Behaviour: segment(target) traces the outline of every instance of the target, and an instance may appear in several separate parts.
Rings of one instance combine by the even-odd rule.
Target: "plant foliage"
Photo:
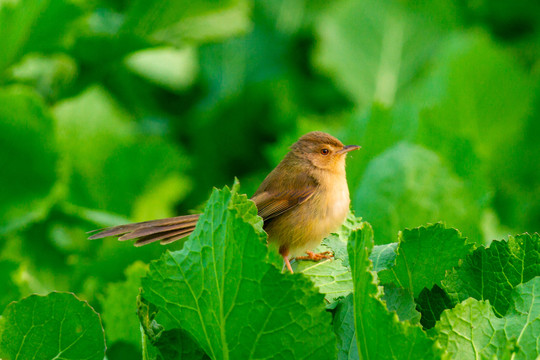
[[[0,358],[168,359],[305,358],[335,359],[402,358],[538,358],[538,280],[540,269],[540,6],[537,0],[475,2],[443,0],[424,2],[389,0],[224,0],[13,0],[0,2],[0,329]],[[318,262],[293,261],[294,275],[283,272],[279,254],[265,246],[266,234],[248,198],[301,134],[316,130],[329,132],[347,144],[361,144],[362,149],[347,155],[347,172],[352,210],[342,227],[325,239],[316,251],[333,251],[335,259]],[[189,213],[205,213],[193,236],[163,248],[158,243],[135,249],[129,242],[87,241],[89,230]],[[243,187],[226,188],[237,176]]]

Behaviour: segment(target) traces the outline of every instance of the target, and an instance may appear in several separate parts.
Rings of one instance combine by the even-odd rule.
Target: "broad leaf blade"
[[[175,327],[180,327],[189,333],[212,359],[226,359],[257,358],[272,359],[291,358],[328,359],[335,355],[335,339],[331,328],[329,315],[324,310],[323,296],[316,292],[310,281],[300,275],[281,274],[277,269],[265,261],[267,250],[262,242],[265,236],[254,204],[245,197],[226,188],[214,191],[196,229],[181,251],[165,254],[162,259],[151,264],[148,276],[143,279],[144,297],[156,305],[171,321]]]
[[[393,242],[397,233],[404,228],[414,228],[427,223],[435,223],[444,220],[447,226],[457,228],[474,243],[481,238],[477,219],[481,216],[479,207],[465,183],[448,167],[439,155],[423,147],[410,143],[402,142],[388,149],[369,162],[352,200],[355,211],[363,216],[364,220],[372,223],[376,236],[375,240],[377,244]]]
[[[438,341],[453,359],[486,358],[510,358],[514,360],[521,359],[537,359],[540,354],[540,345],[538,341],[540,337],[540,275],[531,280],[514,288],[511,295],[511,309],[505,317],[499,318],[493,313],[494,308],[490,306],[489,301],[480,301],[470,298],[459,304],[454,308],[443,312],[440,320],[434,329],[438,334]]]
[[[71,293],[54,293],[44,296],[32,295],[18,302],[11,303],[5,310],[0,320],[0,357],[10,359],[33,359],[100,360],[104,359],[105,347],[104,334],[98,314],[85,302],[79,300]]]
[[[540,353],[540,275],[527,282],[519,285],[513,290],[512,295],[513,305],[505,317],[505,321],[504,329],[507,337],[517,339],[517,343],[520,348],[520,352],[515,357],[516,360],[525,359],[538,359]]]
[[[462,301],[470,297],[480,300],[490,300],[496,314],[500,316],[505,314],[511,304],[511,292],[516,286],[529,280],[536,276],[540,276],[540,235],[536,233],[532,235],[524,234],[513,237],[509,237],[508,241],[493,241],[488,248],[481,247],[465,258],[463,264],[449,273],[442,283],[445,290],[455,302]]]
[[[141,347],[141,338],[139,328],[139,321],[137,315],[137,306],[136,299],[139,292],[140,284],[140,280],[146,272],[147,266],[139,261],[129,266],[125,271],[126,276],[126,280],[122,282],[108,284],[105,296],[101,299],[102,311],[102,316],[107,338],[107,343],[111,345],[119,341],[131,344],[137,348]]]
[[[438,341],[451,357],[453,359],[458,359],[496,358],[500,349],[504,348],[506,340],[501,330],[505,320],[497,318],[493,312],[489,302],[479,301],[472,299],[467,299],[466,301],[458,305],[453,309],[444,311],[441,316],[441,320],[437,324],[435,328],[439,335]]]
[[[347,243],[350,233],[361,226],[361,218],[356,217],[351,212],[338,232],[330,234],[315,251],[320,252],[331,251],[334,255],[333,259],[318,262],[304,261],[298,261],[295,271],[300,272],[309,277],[324,295],[326,299],[329,303],[333,303],[339,298],[344,297],[351,293],[353,288],[349,263],[347,249]]]
[[[445,31],[445,27],[455,22],[453,18],[455,10],[451,2],[434,1],[418,6],[412,11],[403,3],[395,1],[343,1],[338,3],[321,17],[317,29],[320,40],[315,56],[316,63],[335,79],[336,83],[355,101],[362,105],[368,104],[373,101],[391,105],[405,88],[416,80],[421,70],[439,44],[441,33]],[[434,19],[443,20],[435,26]]]
[[[353,294],[349,294],[338,306],[334,318],[334,330],[337,336],[338,360],[359,360],[358,348],[356,338],[355,321],[353,301]]]
[[[412,324],[419,324],[421,315],[416,309],[416,305],[413,297],[407,289],[406,289],[389,284],[384,286],[384,294],[381,298],[385,303],[388,310],[396,312],[400,321],[408,321]]]
[[[435,348],[434,343],[419,326],[399,321],[397,315],[389,312],[385,306],[377,297],[378,290],[371,270],[372,266],[367,255],[373,247],[373,233],[369,224],[364,223],[361,229],[352,233],[349,242],[349,256],[352,268],[354,287],[354,312],[358,351],[361,359],[430,359],[439,358],[439,350]]]
[[[10,230],[41,216],[50,206],[51,201],[47,198],[54,187],[56,176],[55,170],[57,165],[58,154],[53,142],[42,140],[54,138],[54,123],[42,99],[32,91],[25,88],[14,87],[0,89],[0,142],[2,146],[0,154],[0,168],[4,169],[0,178],[0,229],[0,233]]]
[[[397,286],[407,289],[416,298],[424,288],[429,288],[440,283],[444,278],[446,272],[459,264],[459,260],[465,258],[472,246],[466,244],[466,240],[457,230],[445,228],[442,223],[424,226],[409,230],[400,231],[398,253],[395,266],[388,270],[381,271],[378,275],[382,283],[392,283]]]

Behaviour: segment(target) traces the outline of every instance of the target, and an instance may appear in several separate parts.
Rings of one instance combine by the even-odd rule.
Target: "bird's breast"
[[[345,219],[349,210],[350,200],[348,188],[346,181],[340,181],[332,184],[325,191],[326,195],[320,197],[325,203],[321,205],[322,212],[320,215],[320,219],[322,223],[322,226],[327,228],[329,233],[330,232],[336,231]]]

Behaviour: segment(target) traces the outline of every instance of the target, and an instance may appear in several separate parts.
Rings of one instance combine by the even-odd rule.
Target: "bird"
[[[265,178],[251,198],[264,222],[263,228],[268,235],[268,242],[277,245],[278,250],[284,261],[284,266],[292,273],[291,259],[319,261],[333,256],[330,252],[316,253],[312,251],[332,232],[337,231],[345,220],[350,209],[350,200],[345,168],[347,153],[361,148],[357,145],[345,145],[332,135],[319,131],[313,131],[302,136],[291,146],[289,151],[282,160]],[[104,229],[94,230],[89,239],[98,239],[115,235],[120,241],[135,240],[134,246],[143,246],[157,241],[165,245],[189,236],[195,230],[200,214],[193,214],[116,226]]]

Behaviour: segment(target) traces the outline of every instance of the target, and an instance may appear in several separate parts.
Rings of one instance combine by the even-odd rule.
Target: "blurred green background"
[[[250,195],[298,137],[311,130],[328,131],[346,143],[363,145],[363,149],[350,155],[347,168],[353,210],[373,225],[377,244],[396,242],[398,230],[440,220],[458,229],[474,243],[484,243],[509,234],[540,231],[540,3],[536,0],[451,0],[417,1],[365,0],[354,1],[288,0],[260,1],[236,0],[0,0],[0,239],[0,313],[8,302],[35,292],[73,291],[103,314],[110,359],[133,358],[139,353],[139,325],[114,318],[113,293],[134,293],[125,306],[131,306],[144,265],[166,250],[157,244],[142,248],[110,240],[89,242],[85,232],[98,227],[170,216],[201,210],[213,186],[231,185],[235,176],[239,178],[243,191]]]

